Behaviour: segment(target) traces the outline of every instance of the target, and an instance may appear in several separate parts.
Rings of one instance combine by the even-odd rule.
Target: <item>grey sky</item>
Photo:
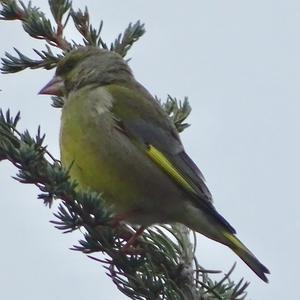
[[[299,133],[300,83],[300,1],[263,0],[241,1],[235,0],[185,1],[163,0],[141,1],[135,0],[95,1],[74,1],[75,5],[88,6],[95,22],[102,18],[104,22],[104,37],[109,42],[131,22],[140,19],[146,23],[147,33],[135,46],[129,54],[132,58],[131,65],[137,79],[147,87],[151,92],[165,100],[167,93],[180,98],[188,95],[193,109],[189,122],[193,124],[182,136],[187,151],[202,170],[215,200],[215,205],[237,230],[239,237],[271,271],[270,284],[264,284],[227,248],[199,236],[198,257],[202,265],[209,269],[229,270],[235,260],[239,262],[232,278],[237,279],[243,277],[251,282],[248,299],[294,299],[295,284],[298,277],[300,245],[299,239],[300,221],[299,187],[300,151]],[[45,208],[36,198],[37,190],[17,183],[10,177],[16,170],[7,163],[0,162],[1,199],[0,203],[2,236],[0,262],[0,299],[97,299],[126,299],[113,285],[106,276],[103,268],[81,254],[68,250],[76,241],[77,235],[63,235],[47,222],[52,219],[52,212]],[[47,143],[51,152],[58,156],[59,111],[49,107],[50,99],[36,94],[52,75],[53,71],[25,71],[14,75],[0,75],[0,107],[22,112],[21,128],[27,128],[34,134],[39,124],[47,135]],[[2,22],[0,26],[0,56],[16,47],[33,57],[32,47],[41,49],[43,42],[29,40],[18,23]],[[47,7],[47,1],[34,0],[34,5]],[[69,38],[78,39],[73,30],[68,30]]]

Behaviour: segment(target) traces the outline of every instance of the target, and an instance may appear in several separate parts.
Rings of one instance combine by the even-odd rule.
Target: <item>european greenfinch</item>
[[[70,51],[58,64],[54,78],[39,93],[63,96],[65,102],[62,110],[60,140],[61,157],[62,163],[68,169],[71,164],[70,176],[78,182],[80,187],[101,193],[106,201],[113,206],[115,214],[130,224],[136,224],[144,228],[154,224],[179,222],[207,237],[230,247],[263,281],[268,282],[266,275],[269,271],[236,236],[236,231],[216,210],[212,202],[212,197],[201,172],[185,151],[179,136],[173,123],[155,98],[135,79],[131,70],[126,61],[117,53],[89,46]]]

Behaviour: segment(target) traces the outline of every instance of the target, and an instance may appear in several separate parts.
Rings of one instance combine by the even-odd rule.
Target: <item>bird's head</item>
[[[96,47],[86,46],[88,47],[83,47],[73,50],[66,54],[64,58],[58,63],[54,77],[38,94],[47,94],[61,96],[67,96],[71,91],[75,91],[85,86],[94,84],[98,86],[116,83],[120,83],[132,80],[133,76],[131,70],[125,60],[117,53]]]

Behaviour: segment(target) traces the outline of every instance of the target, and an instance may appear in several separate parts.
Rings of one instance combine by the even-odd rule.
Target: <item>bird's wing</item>
[[[118,125],[122,131],[144,145],[149,157],[154,161],[180,185],[189,192],[200,197],[204,200],[210,202],[212,201],[212,197],[204,181],[204,177],[198,168],[189,156],[185,152],[177,132],[174,126],[160,106],[154,98],[150,98],[148,94],[145,94],[140,91],[133,93],[131,89],[113,85],[108,88],[114,99],[118,100],[113,103],[112,111]]]
[[[124,121],[124,125],[127,129],[134,137],[139,139],[146,146],[145,149],[149,157],[170,176],[183,188],[188,192],[201,199],[208,202],[212,202],[212,197],[204,181],[204,177],[196,165],[186,153],[180,141],[174,128],[163,128],[158,125],[142,120],[136,120],[134,123]],[[168,118],[166,115],[164,118]]]
[[[204,177],[196,165],[186,153],[174,126],[167,115],[161,108],[158,102],[153,98],[140,86],[134,90],[125,87],[112,85],[107,88],[115,101],[111,110],[114,116],[116,122],[116,126],[125,134],[136,141],[152,160],[180,186],[193,197],[191,198],[195,206],[205,210],[212,214],[231,232],[235,232],[225,219],[217,213],[212,203],[212,197],[204,181]]]

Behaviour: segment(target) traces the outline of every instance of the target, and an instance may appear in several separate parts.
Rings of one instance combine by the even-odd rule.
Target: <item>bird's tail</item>
[[[234,234],[225,232],[227,233],[224,233],[224,237],[226,238],[226,242],[224,243],[236,253],[263,281],[268,282],[268,280],[266,276],[266,274],[270,274],[270,272],[251,252]]]

